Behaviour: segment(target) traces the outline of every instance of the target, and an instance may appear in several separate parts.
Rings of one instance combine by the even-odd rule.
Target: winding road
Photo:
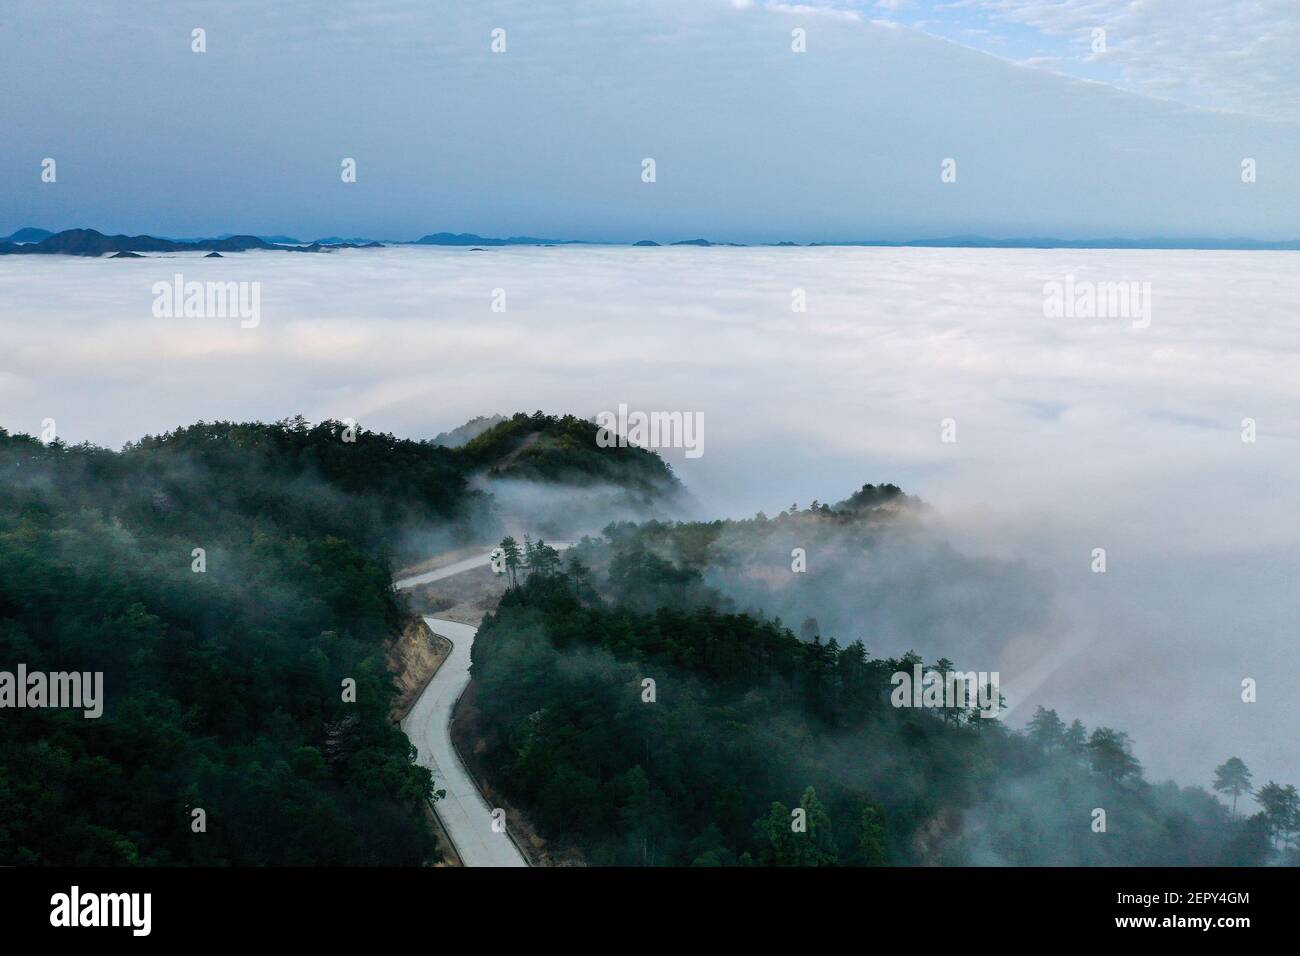
[[[468,625],[426,616],[423,620],[434,632],[450,640],[453,648],[412,708],[401,726],[417,749],[417,761],[432,771],[436,787],[446,790],[446,795],[435,803],[435,810],[465,866],[527,866],[527,862],[504,829],[504,818],[493,829],[492,808],[483,797],[456,752],[449,733],[452,708],[469,682],[470,651],[477,629]]]
[[[449,640],[454,646],[400,725],[417,750],[417,762],[433,772],[435,787],[447,791],[433,806],[465,867],[521,867],[529,864],[506,831],[504,817],[494,830],[491,806],[486,801],[455,750],[450,731],[452,709],[470,681],[471,648],[478,628],[426,615],[423,619],[433,632]],[[402,589],[446,578],[490,564],[490,554],[484,554],[395,582],[394,587]],[[572,545],[567,542],[551,545],[560,551]]]

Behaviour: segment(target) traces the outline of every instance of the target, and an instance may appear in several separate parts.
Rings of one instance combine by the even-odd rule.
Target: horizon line
[[[431,231],[415,239],[376,238],[370,235],[333,235],[312,239],[299,239],[286,232],[224,232],[180,238],[155,232],[127,233],[103,231],[86,225],[57,230],[23,225],[0,238],[0,243],[13,243],[13,236],[36,231],[47,235],[14,245],[35,245],[49,237],[71,232],[90,231],[109,238],[156,239],[182,244],[245,237],[256,238],[269,243],[292,246],[331,243],[377,242],[390,245],[421,245],[450,247],[484,245],[499,247],[513,245],[671,246],[770,247],[871,247],[894,248],[923,247],[946,248],[1062,248],[1275,251],[1300,250],[1300,238],[1266,239],[1247,237],[1145,235],[1133,237],[1107,235],[1080,238],[1049,235],[1002,236],[979,233],[961,233],[903,239],[876,238],[799,241],[789,240],[747,241],[715,240],[700,236],[683,239],[596,239],[552,238],[519,234],[501,237],[471,232]]]

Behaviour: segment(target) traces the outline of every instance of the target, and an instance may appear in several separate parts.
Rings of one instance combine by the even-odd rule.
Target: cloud
[[[988,12],[992,20],[1031,27],[1044,35],[1069,40],[1075,64],[1099,60],[1118,69],[1123,87],[1196,105],[1292,122],[1300,121],[1300,20],[1293,0],[1243,0],[1229,4],[1218,0],[1063,0],[1047,4],[1037,0],[967,0],[958,7],[975,7]],[[1105,29],[1106,51],[1098,57],[1091,52],[1092,30]]]

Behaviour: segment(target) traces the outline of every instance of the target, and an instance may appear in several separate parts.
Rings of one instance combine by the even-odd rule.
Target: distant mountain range
[[[528,237],[490,238],[468,233],[457,234],[442,232],[421,237],[413,244],[424,245],[455,246],[491,246],[582,244],[583,240],[559,240]]]
[[[307,245],[277,244],[255,236],[243,235],[187,241],[144,236],[106,235],[93,229],[73,229],[51,234],[44,230],[27,227],[0,241],[0,255],[31,254],[60,254],[93,257],[109,254],[119,258],[134,258],[136,254],[149,252],[164,253],[203,251],[214,252],[240,252],[252,250],[276,250],[302,252],[325,252],[340,248],[381,247],[379,243],[356,244],[343,242],[327,244],[318,242]]]
[[[29,254],[62,254],[94,257],[115,254],[168,253],[192,251],[231,252],[270,250],[305,252],[326,252],[336,249],[381,248],[387,245],[415,245],[484,248],[511,246],[539,246],[585,244],[626,245],[630,243],[590,243],[586,240],[565,240],[520,236],[504,238],[484,237],[476,234],[442,232],[425,235],[414,242],[328,237],[306,243],[285,235],[263,236],[225,234],[214,238],[174,239],[150,236],[105,235],[93,229],[71,229],[56,233],[27,226],[0,240],[0,255]],[[1203,238],[1138,238],[1065,239],[1046,237],[997,239],[983,236],[957,236],[940,238],[906,240],[855,240],[807,243],[806,247],[841,246],[866,247],[1081,249],[1125,249],[1300,250],[1300,240],[1270,240]],[[746,244],[714,242],[700,237],[666,244],[673,246],[742,246]],[[637,247],[658,247],[665,244],[644,238],[629,245]],[[786,241],[754,245],[773,247],[798,247],[802,244]]]
[[[52,235],[50,231],[33,227],[27,227],[18,230],[11,235],[0,240],[0,241],[18,243],[31,243],[38,242]]]

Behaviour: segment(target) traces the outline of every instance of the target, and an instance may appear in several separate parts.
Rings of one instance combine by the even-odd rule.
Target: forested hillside
[[[1276,795],[1275,810],[1240,817],[1204,788],[1147,783],[1125,733],[1108,727],[1088,728],[1040,708],[1025,733],[977,715],[971,707],[899,708],[891,705],[891,675],[922,662],[918,654],[879,659],[850,634],[842,642],[806,622],[803,641],[778,622],[732,610],[728,600],[705,585],[702,566],[728,522],[610,527],[599,542],[584,542],[562,568],[553,555],[522,562],[517,583],[483,624],[474,646],[475,737],[483,741],[482,763],[493,781],[549,842],[578,851],[591,863],[637,865],[836,865],[927,864],[1112,865],[1257,864],[1281,858],[1296,829],[1294,789],[1269,782],[1259,793]],[[865,491],[819,514],[822,520],[889,520],[876,507],[899,504],[895,491]],[[1222,768],[1215,788],[1226,794],[1248,790],[1230,759]],[[960,666],[942,658],[924,665],[945,674]],[[804,811],[805,831],[792,831],[792,810]],[[1106,810],[1106,832],[1095,831],[1096,807]],[[771,520],[807,521],[803,512]]]
[[[383,650],[408,615],[390,584],[394,561],[410,558],[414,528],[430,529],[449,546],[482,542],[501,522],[485,475],[528,475],[528,482],[598,483],[653,497],[678,488],[669,468],[644,450],[597,448],[590,422],[516,414],[456,450],[350,428],[339,422],[205,423],[142,439],[118,452],[0,433],[0,670],[103,672],[104,716],[87,720],[80,710],[6,707],[0,714],[0,864],[419,864],[435,857],[422,813],[437,788],[389,717],[393,689]],[[566,566],[551,549],[526,546],[511,589],[473,647],[483,759],[494,783],[552,840],[599,864],[1252,863],[1284,859],[1297,834],[1295,788],[1270,781],[1253,789],[1247,768],[1226,760],[1214,789],[1233,798],[1253,791],[1264,812],[1238,815],[1202,788],[1146,783],[1123,732],[1066,723],[1044,710],[1025,734],[960,709],[902,710],[889,706],[889,675],[921,661],[915,654],[874,657],[869,646],[804,620],[800,637],[750,607],[770,592],[723,593],[719,568],[752,572],[745,554],[836,533],[855,548],[916,513],[919,505],[892,486],[867,486],[844,501],[742,522],[610,524],[601,540],[580,544]],[[806,812],[807,832],[795,839],[788,821],[795,806]],[[1108,833],[1091,832],[1093,808],[1107,809]]]
[[[416,529],[431,529],[447,546],[484,542],[498,526],[491,495],[470,487],[476,476],[495,465],[494,450],[509,445],[522,418],[532,431],[577,436],[584,423],[537,414],[501,423],[502,436],[482,435],[472,452],[350,428],[339,422],[202,423],[138,441],[117,452],[90,446],[48,445],[0,430],[0,670],[104,672],[104,716],[87,720],[79,710],[5,708],[0,715],[0,864],[415,864],[433,854],[422,809],[438,783],[413,762],[406,737],[387,720],[392,691],[382,645],[400,630],[406,612],[390,585],[393,562],[428,556],[411,550]],[[565,454],[564,472],[592,471],[617,482],[621,466],[606,464],[593,439]],[[637,481],[656,471],[652,454],[623,454]],[[356,681],[355,703],[343,700],[345,679]],[[194,832],[196,808],[206,815],[206,832]]]
[[[339,422],[310,427],[300,421],[273,425],[200,425],[139,442],[119,453],[88,447],[46,446],[24,436],[0,436],[0,667],[104,673],[105,714],[99,720],[57,709],[6,710],[0,752],[0,863],[317,864],[418,863],[433,852],[421,815],[432,786],[428,771],[412,764],[405,736],[386,719],[391,691],[381,643],[398,629],[403,613],[390,587],[383,549],[400,522],[413,515],[451,520],[476,504],[455,466],[413,444],[367,433],[344,445]],[[343,679],[357,681],[356,703],[343,702]],[[195,808],[206,813],[206,832],[193,832]]]
[[[466,461],[489,472],[491,476],[588,486],[603,483],[621,488],[632,502],[643,505],[678,494],[682,487],[666,463],[656,455],[634,446],[599,448],[596,443],[597,425],[569,414],[560,419],[537,412],[531,415],[519,413],[499,423],[466,443],[458,450]]]

